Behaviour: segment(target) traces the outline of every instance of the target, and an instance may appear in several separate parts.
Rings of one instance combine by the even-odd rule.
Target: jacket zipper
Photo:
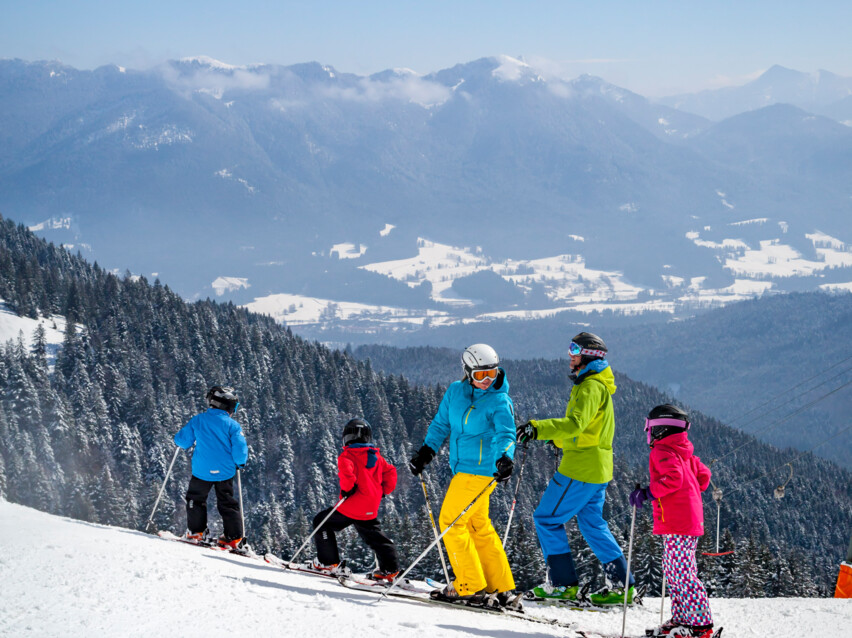
[[[659,505],[661,514],[661,522],[665,522],[664,514],[664,510],[662,505],[661,498],[658,498],[657,501]]]
[[[483,441],[484,440],[480,439],[479,454],[479,460],[478,464],[481,465],[482,457],[482,451]]]

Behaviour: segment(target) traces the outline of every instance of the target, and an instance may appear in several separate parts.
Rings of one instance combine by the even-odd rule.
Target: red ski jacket
[[[383,459],[378,448],[370,445],[357,443],[346,446],[338,458],[338,467],[341,491],[347,491],[357,484],[357,490],[337,510],[342,514],[355,520],[371,520],[377,518],[378,510],[382,497],[391,493],[396,486],[397,474],[395,467]]]
[[[653,533],[659,535],[672,534],[692,536],[702,536],[704,532],[704,523],[701,493],[707,489],[712,473],[693,453],[694,447],[687,437],[687,432],[670,435],[655,442],[650,454],[650,488],[654,497],[653,506]]]

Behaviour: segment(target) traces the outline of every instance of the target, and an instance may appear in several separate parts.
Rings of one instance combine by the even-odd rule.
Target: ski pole
[[[242,526],[242,536],[245,537],[246,535],[245,527],[245,523],[242,492],[241,485],[241,473],[239,468],[237,468],[236,477],[237,475],[237,485],[238,489],[240,510]]]
[[[388,588],[382,592],[381,596],[376,602],[382,601],[396,585],[399,582],[404,579],[414,566],[416,566],[420,561],[440,540],[453,526],[479,499],[485,492],[495,484],[497,479],[493,478],[483,489],[462,511],[448,526],[415,560],[401,575],[397,576]]]
[[[426,488],[425,482],[422,471],[420,475],[420,480],[424,495],[426,506],[434,536],[438,540],[438,530],[433,516],[433,512]],[[439,552],[446,584],[449,584],[449,574],[441,544],[437,544]]]
[[[154,505],[154,507],[148,520],[145,527],[146,533],[153,524],[153,519],[159,503],[171,473],[174,464],[178,455],[178,453],[182,448],[177,446],[174,454],[165,476],[160,490]]]
[[[623,617],[621,637],[624,638],[626,626],[626,620],[628,601],[630,574],[635,523],[636,513],[637,508],[634,504],[633,508],[629,540],[629,545],[625,581],[624,587],[625,591],[624,598]],[[637,482],[636,489],[640,489],[642,487]]]
[[[287,564],[292,565],[296,558],[307,545],[317,532],[322,528],[325,523],[348,497],[342,497],[336,504],[329,513],[307,538],[295,553]]]
[[[517,497],[523,473],[528,447],[528,442],[524,442],[524,450],[518,478],[513,496],[513,500],[508,519],[503,541],[503,547],[506,548],[510,529],[517,501]]]
[[[662,570],[661,600],[660,621],[660,625],[662,625],[664,621],[664,610],[666,591],[666,582],[665,565],[665,561],[663,561]],[[663,538],[663,552],[665,556],[665,541]]]

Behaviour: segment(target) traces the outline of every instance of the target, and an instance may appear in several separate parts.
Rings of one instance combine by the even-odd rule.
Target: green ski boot
[[[578,601],[579,586],[555,586],[545,583],[532,589],[532,593],[535,599],[551,600]]]
[[[625,594],[623,587],[618,588],[610,589],[605,588],[595,593],[592,593],[589,597],[591,604],[602,607],[615,606],[624,604]],[[627,603],[632,605],[635,592],[634,586],[630,586],[627,593]]]

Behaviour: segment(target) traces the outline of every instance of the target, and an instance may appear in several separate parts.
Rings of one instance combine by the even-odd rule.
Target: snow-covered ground
[[[502,638],[539,638],[573,636],[573,631],[508,618],[438,607],[396,599],[376,603],[376,594],[345,589],[329,579],[290,572],[253,560],[171,542],[138,532],[90,524],[49,515],[0,500],[0,635],[15,638],[197,636],[208,638],[250,636],[254,638],[281,636],[431,638],[467,636]],[[712,600],[717,625],[725,627],[725,638],[846,638],[852,625],[852,601],[829,599],[782,599],[736,600]],[[539,609],[580,629],[620,635],[621,613],[597,613]],[[642,635],[644,629],[659,621],[659,599],[647,599],[644,608],[628,612],[628,635]]]
[[[46,352],[49,366],[52,366],[57,352],[63,343],[66,324],[65,317],[58,315],[54,315],[48,318],[42,317],[36,320],[26,317],[19,317],[7,307],[4,301],[0,298],[0,344],[10,341],[16,341],[21,335],[26,348],[32,347],[38,325],[42,325],[45,332]]]
[[[361,330],[414,328],[424,325],[441,326],[512,319],[530,319],[553,316],[566,311],[589,313],[609,311],[627,316],[652,312],[691,313],[697,308],[717,307],[782,290],[784,281],[797,277],[823,277],[832,270],[852,268],[852,245],[817,230],[804,235],[814,248],[810,259],[779,238],[789,230],[785,221],[771,226],[767,217],[731,223],[714,231],[712,225],[686,233],[685,240],[709,251],[735,281],[726,287],[708,287],[708,276],[685,276],[673,271],[672,266],[665,264],[658,288],[635,286],[623,272],[589,269],[581,252],[524,260],[494,260],[478,247],[458,247],[418,238],[415,255],[407,258],[368,263],[358,267],[416,287],[429,284],[432,299],[442,310],[409,309],[288,294],[276,294],[257,298],[245,307],[270,316],[284,324],[326,326],[345,321]],[[487,270],[516,286],[518,294],[538,291],[537,307],[508,305],[503,309],[480,310],[478,301],[460,296],[453,284],[458,280]],[[366,245],[346,242],[333,245],[329,253],[340,259],[360,259],[368,253]],[[852,283],[840,281],[819,285],[826,291],[848,291]],[[578,252],[584,249],[585,238],[569,234]],[[746,231],[766,239],[730,237]]]

